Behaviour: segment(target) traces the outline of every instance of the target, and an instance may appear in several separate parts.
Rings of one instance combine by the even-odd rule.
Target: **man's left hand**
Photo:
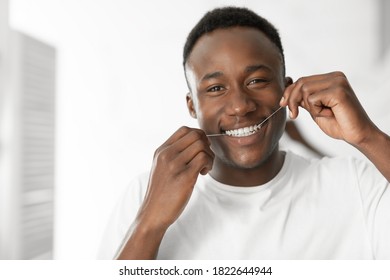
[[[279,104],[284,107],[288,105],[290,112],[290,118],[295,119],[298,115],[298,107],[302,107],[307,110],[320,128],[328,135],[333,138],[341,139],[355,146],[362,144],[371,134],[377,128],[369,118],[356,96],[345,75],[340,72],[334,72],[330,73],[299,78],[297,81],[286,88],[283,97]]]

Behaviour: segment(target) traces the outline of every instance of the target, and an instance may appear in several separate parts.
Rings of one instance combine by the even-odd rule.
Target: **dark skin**
[[[224,131],[246,127],[258,124],[277,109],[285,88],[291,81],[289,78],[284,78],[283,67],[281,57],[277,49],[265,35],[255,29],[245,28],[233,28],[226,30],[219,30],[203,36],[197,43],[188,61],[186,74],[192,91],[187,97],[187,102],[191,115],[196,117],[200,126],[207,134],[220,133]],[[268,120],[259,132],[247,137],[216,137],[210,138],[212,149],[216,155],[210,175],[222,183],[237,186],[252,186],[264,184],[273,178],[279,171],[283,163],[283,154],[278,151],[278,142],[284,130],[285,120],[285,113],[283,109]]]
[[[194,47],[186,65],[186,74],[191,91],[187,96],[187,104],[190,114],[198,120],[201,129],[182,127],[171,136],[155,153],[146,196],[132,227],[129,237],[118,255],[118,259],[152,259],[156,258],[161,241],[168,227],[175,222],[185,208],[190,197],[199,174],[209,174],[221,183],[244,187],[264,184],[276,176],[284,163],[284,154],[278,148],[278,142],[285,128],[285,110],[280,110],[255,134],[239,138],[227,136],[208,138],[205,134],[212,134],[258,124],[280,106],[288,106],[293,119],[298,116],[298,107],[306,108],[323,131],[332,137],[346,141],[360,150],[371,160],[389,181],[390,175],[390,138],[378,129],[369,119],[357,99],[343,74],[338,72],[301,78],[294,84],[291,79],[284,76],[282,60],[279,51],[262,32],[252,28],[235,27],[216,30],[201,37]]]

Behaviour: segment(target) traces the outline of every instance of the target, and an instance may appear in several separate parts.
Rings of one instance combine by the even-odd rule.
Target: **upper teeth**
[[[229,130],[225,131],[226,134],[230,136],[238,137],[247,136],[252,134],[259,130],[261,126],[259,125],[255,125],[253,126],[247,127],[231,130]]]

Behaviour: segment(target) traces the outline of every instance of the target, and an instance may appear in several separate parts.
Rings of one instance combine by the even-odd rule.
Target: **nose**
[[[227,107],[227,114],[233,116],[245,116],[247,113],[252,112],[256,110],[256,104],[252,97],[246,92],[242,89],[238,89],[236,90],[235,90],[229,94],[228,106]]]

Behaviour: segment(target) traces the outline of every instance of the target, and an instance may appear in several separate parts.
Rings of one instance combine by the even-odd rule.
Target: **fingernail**
[[[280,101],[280,103],[281,105],[284,101],[285,100],[284,96],[283,96]]]
[[[293,117],[292,111],[289,110],[289,116],[291,120]]]

